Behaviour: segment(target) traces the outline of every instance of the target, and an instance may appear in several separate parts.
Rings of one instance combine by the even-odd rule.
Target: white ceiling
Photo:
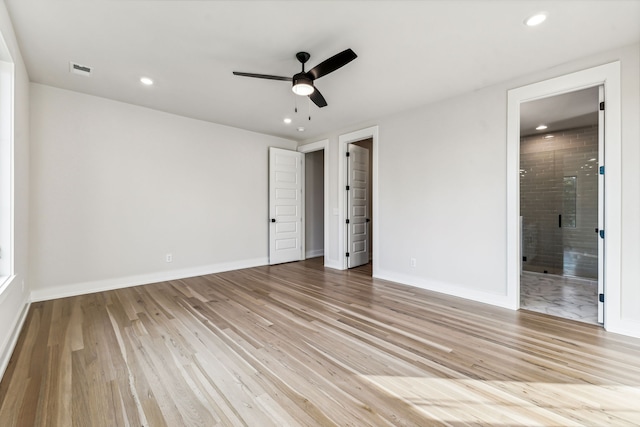
[[[598,86],[524,103],[520,106],[520,136],[527,136],[537,134],[546,134],[555,131],[599,124],[598,123],[599,99],[599,91]],[[546,125],[547,129],[538,131],[534,128],[540,125]]]
[[[420,106],[615,47],[633,44],[640,40],[640,0],[492,1],[269,1],[5,0],[32,81],[204,120],[298,140],[314,138],[328,132]],[[300,70],[294,53],[303,50],[312,54],[307,69],[349,47],[360,56],[348,65],[315,82],[329,104],[321,110],[310,104],[311,121],[307,120],[308,99],[297,98],[301,113],[293,115],[294,97],[287,82],[253,79],[231,75],[235,71],[291,76]],[[550,17],[537,29],[523,26],[524,18],[543,9]],[[85,77],[69,73],[69,60],[95,68],[92,77]],[[144,88],[137,79],[142,75],[154,78],[156,85]],[[294,118],[293,124],[283,125],[285,115]],[[304,133],[295,132],[298,125],[307,128]]]

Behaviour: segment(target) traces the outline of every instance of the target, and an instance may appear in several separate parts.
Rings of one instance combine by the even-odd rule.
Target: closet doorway
[[[305,259],[322,257],[322,265],[330,266],[332,254],[329,249],[329,233],[330,229],[329,220],[329,162],[328,157],[329,143],[328,139],[300,146],[297,151],[304,154],[305,170],[304,174],[303,227],[303,255]],[[335,258],[335,249],[333,254]]]
[[[378,127],[375,126],[339,136],[339,165],[338,187],[340,191],[338,214],[339,238],[338,247],[342,249],[342,269],[355,268],[364,269],[375,278],[377,271],[376,261],[379,253],[379,230],[377,194],[378,190],[377,175],[378,155]],[[358,152],[358,166],[349,161],[351,152]],[[350,260],[352,252],[357,253],[359,258],[356,262]],[[352,184],[356,184],[358,195],[350,193]],[[358,240],[357,235],[362,235],[366,230],[366,239]],[[358,220],[351,223],[352,217]]]

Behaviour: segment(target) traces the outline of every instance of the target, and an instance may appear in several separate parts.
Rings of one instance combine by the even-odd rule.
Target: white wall
[[[268,255],[268,146],[295,149],[296,142],[169,114],[38,84],[31,84],[32,185],[31,190],[31,275],[34,300],[244,267],[266,264]],[[166,253],[173,254],[173,263],[164,262]]]
[[[13,206],[14,228],[13,238],[14,242],[13,272],[15,277],[0,294],[0,376],[3,374],[13,349],[21,323],[24,319],[28,305],[29,283],[27,272],[28,260],[28,233],[29,199],[28,195],[29,181],[29,79],[4,2],[0,2],[0,30],[9,50],[14,63],[14,158],[13,173],[14,202]]]
[[[622,315],[631,324],[637,324],[636,332],[640,334],[640,220],[640,46],[633,45],[569,63],[414,110],[374,120],[324,136],[330,140],[332,170],[338,170],[338,135],[373,125],[379,125],[379,195],[379,253],[377,269],[379,277],[499,305],[509,306],[506,297],[506,232],[506,162],[507,90],[614,61],[621,60],[623,181],[622,196]],[[338,207],[338,186],[331,182],[330,211]],[[331,232],[330,253],[343,253],[338,246],[338,235]],[[417,258],[417,267],[410,268],[409,258]]]
[[[320,150],[305,154],[305,254],[306,258],[316,257],[324,255],[324,150]]]

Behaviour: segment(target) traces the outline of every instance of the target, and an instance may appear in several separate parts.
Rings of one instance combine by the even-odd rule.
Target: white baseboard
[[[317,257],[324,256],[324,249],[316,249],[314,250],[307,250],[305,256],[308,260],[308,258],[313,258]]]
[[[51,288],[33,290],[31,293],[31,301],[35,302],[80,295],[123,288],[186,278],[266,265],[268,264],[268,258],[256,258],[225,263],[215,264],[192,268],[124,277],[65,285]]]
[[[640,338],[640,322],[637,321],[620,319],[620,320],[613,322],[610,321],[609,323],[615,323],[612,325],[606,324],[605,328],[608,332],[615,333],[627,336],[636,338]]]
[[[7,340],[7,344],[2,349],[2,354],[0,354],[0,379],[3,378],[5,372],[18,340],[28,313],[30,305],[30,301],[25,301],[23,305],[22,311],[18,313],[13,326],[11,334]]]
[[[324,268],[325,267],[330,268],[338,270],[343,270],[343,268],[339,261],[332,261],[328,260],[325,258]]]
[[[458,285],[430,280],[419,277],[399,274],[398,273],[382,270],[378,270],[374,275],[375,278],[386,280],[452,296],[509,309],[516,310],[507,295],[496,294],[477,291]]]

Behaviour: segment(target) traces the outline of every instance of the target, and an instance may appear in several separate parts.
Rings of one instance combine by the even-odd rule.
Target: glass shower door
[[[598,216],[597,145],[556,149],[554,145],[549,144],[545,146],[539,146],[529,152],[523,152],[521,159],[521,214],[523,218],[523,269],[527,271],[588,278],[597,278],[598,244],[596,231]]]

